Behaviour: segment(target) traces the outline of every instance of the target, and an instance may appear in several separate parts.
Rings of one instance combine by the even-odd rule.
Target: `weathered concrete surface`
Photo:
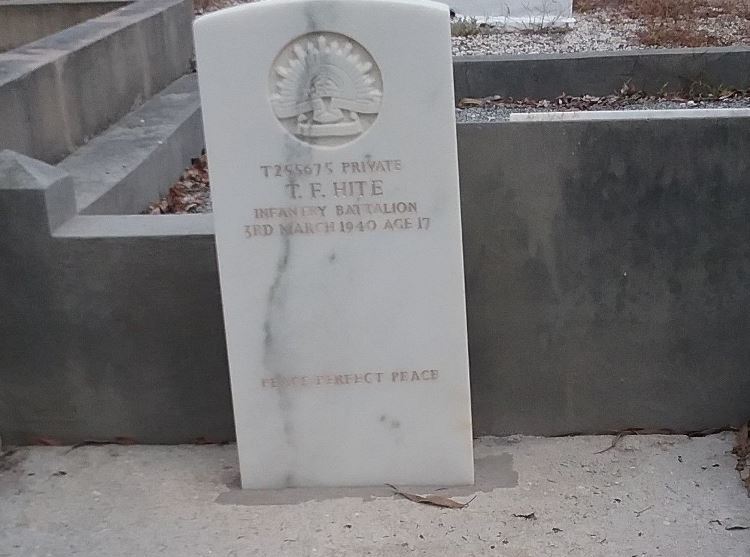
[[[192,2],[188,0],[141,0],[0,55],[0,121],[2,125],[0,148],[10,149],[49,163],[56,163],[138,105],[190,70],[192,54]]]
[[[696,91],[706,91],[711,88],[732,87],[743,89],[750,87],[750,46],[739,47],[659,49],[637,51],[511,56],[480,56],[458,57],[454,59],[454,88],[456,99],[497,95],[518,98],[554,98],[564,93],[571,95],[605,95],[618,91],[627,83],[639,90],[655,93],[661,90],[680,91],[692,88]]]
[[[0,150],[0,216],[6,220],[13,218],[16,222],[13,227],[21,232],[39,236],[44,241],[59,225],[72,219],[76,212],[73,196],[74,188],[72,181],[66,172],[31,158],[6,150]],[[0,260],[5,275],[9,276],[15,274],[12,259],[3,256]],[[24,237],[12,238],[22,244]]]
[[[191,158],[199,154],[204,145],[199,96],[196,74],[189,74],[179,79],[62,161],[57,167],[68,172],[74,181],[78,211],[83,214],[139,214],[151,202],[159,198],[189,164]]]
[[[32,230],[40,223],[17,217],[10,226],[0,218],[0,251],[5,267],[0,274],[1,305],[0,334],[5,348],[0,353],[0,431],[6,441],[29,439],[46,435],[71,442],[92,437],[132,436],[146,443],[180,443],[202,437],[210,439],[232,439],[234,432],[213,235],[189,233],[176,237],[169,221],[154,223],[151,216],[129,216],[128,227],[134,235],[129,238],[113,237],[44,239]],[[81,217],[91,226],[101,225],[101,217]],[[201,214],[192,228],[204,231]]]
[[[50,1],[28,0],[4,0],[0,5],[0,52],[9,50],[72,26],[91,18],[96,17],[127,4],[129,2],[114,0],[54,0]]]
[[[99,217],[71,217],[75,207],[72,181],[60,170],[7,152],[0,154],[0,220],[0,336],[4,347],[0,352],[0,434],[7,443],[43,435],[73,441],[94,436],[131,435],[145,442],[180,442],[200,437],[226,439],[234,435],[214,242],[204,215],[160,219],[143,215],[126,216],[131,235],[109,236],[104,231],[117,227]],[[51,237],[47,214],[50,200],[70,211],[63,225],[56,221],[54,233],[72,228],[80,235]]]
[[[739,423],[750,415],[750,345],[746,342],[750,321],[750,158],[750,118],[707,119],[461,124],[458,129],[474,423],[476,432],[547,434],[617,430],[628,427],[667,428],[686,431]],[[80,215],[50,227],[44,203],[11,188],[6,174],[0,180],[0,332],[5,348],[0,351],[0,432],[7,442],[28,443],[41,436],[71,443],[90,438],[133,437],[144,443],[180,443],[201,437],[223,441],[234,436],[211,216]]]
[[[617,430],[634,425],[692,430],[740,422],[750,414],[750,342],[750,157],[750,118],[649,120],[508,123],[501,125],[458,125],[469,339],[475,430],[479,433],[560,433]]]
[[[243,492],[237,488],[238,471],[235,447],[138,447],[27,448],[0,460],[0,554],[10,557],[53,555],[129,557],[134,555],[309,556],[375,555],[380,556],[441,555],[523,557],[574,555],[580,556],[747,557],[750,546],[750,530],[726,529],[750,524],[750,502],[734,468],[730,433],[692,440],[679,436],[641,436],[625,438],[612,450],[596,455],[611,443],[612,437],[540,438],[484,438],[475,443],[478,486],[435,492],[465,502],[476,496],[466,509],[439,509],[392,496],[389,488]],[[534,513],[535,520],[513,516]]]

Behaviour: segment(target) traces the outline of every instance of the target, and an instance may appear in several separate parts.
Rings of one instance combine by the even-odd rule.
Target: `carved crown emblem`
[[[275,114],[295,136],[312,143],[337,144],[348,141],[361,134],[379,112],[382,96],[379,71],[369,54],[357,43],[340,35],[323,33],[309,35],[292,43],[280,55],[272,70],[272,84],[271,103]],[[328,142],[319,139],[331,138]]]

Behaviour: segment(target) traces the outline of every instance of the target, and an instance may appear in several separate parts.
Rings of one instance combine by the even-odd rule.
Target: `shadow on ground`
[[[227,483],[231,490],[219,495],[216,501],[221,504],[253,506],[298,504],[304,502],[348,498],[360,498],[366,502],[379,498],[395,496],[392,489],[387,486],[346,488],[290,488],[274,490],[241,490],[239,476],[234,475]],[[471,496],[479,492],[490,492],[498,488],[510,488],[518,486],[518,474],[513,468],[513,457],[509,452],[475,458],[475,485],[445,488],[438,486],[397,486],[404,491],[421,494],[436,493],[448,497],[462,497]]]

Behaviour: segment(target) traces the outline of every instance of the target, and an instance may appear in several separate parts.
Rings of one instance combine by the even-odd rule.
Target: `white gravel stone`
[[[565,53],[593,51],[615,51],[654,48],[642,45],[638,37],[638,32],[643,29],[643,22],[605,11],[588,13],[574,13],[575,23],[569,29],[554,29],[544,32],[521,31],[513,32],[492,32],[485,34],[452,38],[453,56],[540,54]],[[722,16],[700,20],[697,28],[720,38],[725,45],[750,45],[750,21],[735,16]]]
[[[595,51],[613,51],[643,48],[638,41],[636,34],[640,27],[639,23],[632,20],[614,21],[602,14],[575,14],[576,23],[567,30],[552,30],[545,32],[520,31],[514,32],[494,33],[452,38],[454,56],[485,55],[507,55]]]

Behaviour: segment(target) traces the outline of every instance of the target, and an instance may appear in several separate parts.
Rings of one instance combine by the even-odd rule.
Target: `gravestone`
[[[445,5],[415,0],[272,0],[225,10],[199,18],[195,25],[198,68],[210,171],[216,237],[242,483],[245,488],[380,485],[385,482],[408,485],[455,485],[473,483],[472,440],[449,16]]]
[[[498,29],[517,30],[517,29],[536,30],[547,28],[572,26],[575,22],[572,11],[572,0],[440,0],[450,6],[459,18],[473,18],[479,23],[487,23]]]

